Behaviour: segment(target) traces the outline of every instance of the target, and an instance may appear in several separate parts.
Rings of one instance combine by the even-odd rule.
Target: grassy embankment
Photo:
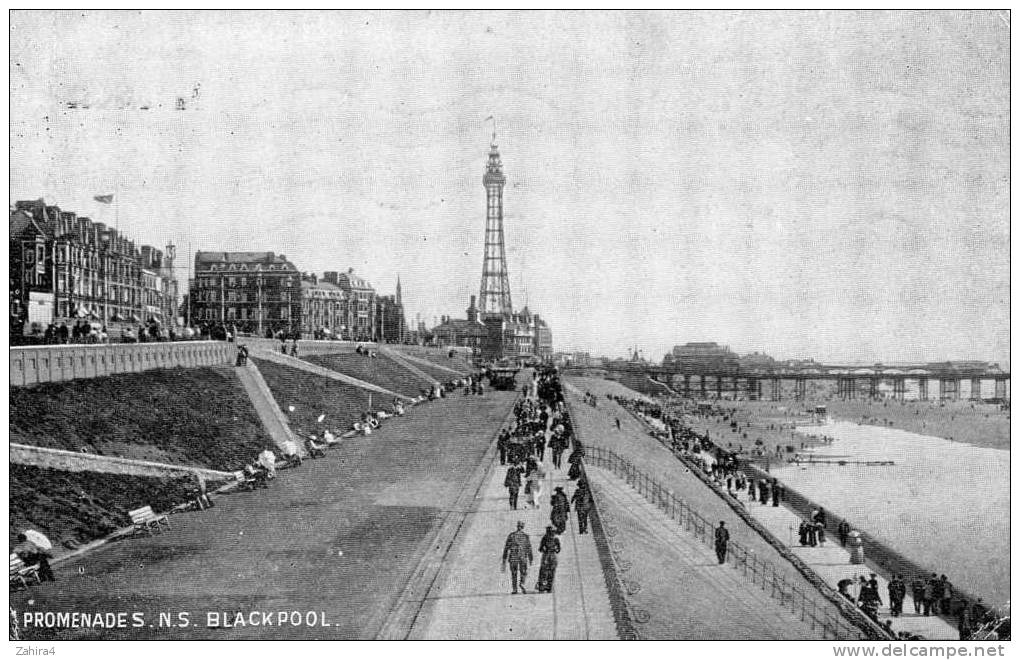
[[[288,418],[291,428],[318,435],[326,428],[346,430],[369,408],[369,391],[295,368],[263,360],[255,360],[262,375],[281,409]],[[376,410],[389,410],[392,402],[382,394],[374,393],[371,406]],[[316,418],[324,414],[325,418],[319,423]],[[288,411],[292,405],[294,410]]]
[[[250,461],[269,440],[250,401],[230,367],[156,370],[10,390],[10,442],[104,455],[234,471]],[[10,476],[10,535],[31,525],[57,541],[72,538],[80,542],[100,537],[129,522],[126,511],[148,504],[158,511],[189,499],[196,485],[193,479],[175,477],[163,479],[99,473],[69,472],[24,466],[12,466]]]
[[[31,528],[43,531],[56,545],[70,539],[80,544],[102,537],[131,522],[126,512],[149,504],[156,511],[164,511],[195,496],[196,480],[185,476],[166,478],[83,472],[71,472],[21,465],[11,465],[9,489],[10,499],[9,541],[14,546],[18,532]]]
[[[85,450],[96,454],[204,467],[229,471],[239,469],[270,440],[232,367],[207,367],[192,369],[170,369],[10,389],[10,442],[75,451]]]
[[[394,392],[408,396],[417,396],[430,387],[430,383],[414,375],[391,359],[382,354],[372,357],[352,353],[342,354],[314,355],[308,357],[307,361],[338,372],[379,386]]]

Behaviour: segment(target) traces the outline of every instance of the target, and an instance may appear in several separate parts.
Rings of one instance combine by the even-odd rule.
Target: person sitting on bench
[[[307,438],[305,442],[305,447],[310,457],[315,458],[325,457],[325,445],[321,445],[316,442],[316,436],[313,435]],[[325,432],[329,434],[329,431]]]
[[[49,552],[27,538],[27,534],[19,533],[17,537],[18,544],[14,546],[12,552],[20,558],[26,566],[38,565],[37,572],[40,582],[50,581],[51,582],[55,581],[48,559],[52,556]]]
[[[291,440],[287,440],[282,443],[283,457],[289,467],[300,466],[302,461],[297,445]]]
[[[268,488],[268,471],[264,469],[261,465],[255,464],[250,464],[245,466],[244,471],[245,478],[251,480],[250,487],[255,488],[259,487],[264,488]]]

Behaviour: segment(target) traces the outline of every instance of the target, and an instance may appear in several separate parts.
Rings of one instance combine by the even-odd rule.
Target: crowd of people
[[[115,341],[122,343],[140,343],[174,341],[179,340],[179,334],[173,326],[165,327],[154,320],[147,323],[139,323],[132,325],[119,325],[119,333],[114,330],[113,334],[104,323],[79,319],[70,325],[65,321],[50,324],[36,337],[41,339],[43,344],[105,344]]]
[[[562,455],[571,447],[567,462],[567,478],[578,483],[569,498],[563,486],[556,486],[550,496],[550,521],[539,545],[541,562],[535,590],[539,593],[552,593],[561,542],[558,537],[566,531],[571,510],[576,514],[579,534],[587,534],[589,516],[593,507],[593,497],[583,470],[584,447],[574,433],[566,408],[558,375],[554,369],[538,370],[533,381],[523,387],[522,398],[515,403],[512,422],[501,431],[497,443],[500,465],[508,466],[504,480],[511,510],[519,507],[519,494],[523,484],[528,508],[540,509],[543,484],[547,475],[543,466],[547,448],[550,452],[553,470],[563,470]],[[502,554],[502,568],[510,567],[512,594],[527,593],[525,582],[533,557],[530,540],[523,521],[518,521],[516,530],[507,537]]]

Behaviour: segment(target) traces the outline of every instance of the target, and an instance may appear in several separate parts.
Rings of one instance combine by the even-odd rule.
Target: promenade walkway
[[[675,471],[686,472],[677,459],[656,441],[648,437],[647,427],[623,407],[605,397],[606,392],[636,398],[648,398],[636,393],[628,391],[617,383],[595,379],[575,379],[575,383],[568,383],[567,388],[574,400],[582,389],[597,392],[599,408],[593,409],[583,404],[574,404],[584,426],[590,425],[595,434],[583,429],[595,443],[619,450],[624,444],[617,442],[619,436],[630,436],[644,446],[644,450],[660,458],[657,466],[646,465],[645,469],[652,471],[664,464],[675,466]],[[839,546],[838,538],[829,538],[824,547],[800,547],[796,532],[801,520],[797,514],[783,506],[775,507],[747,501],[745,492],[742,499],[748,511],[822,578],[835,589],[839,581],[845,578],[856,580],[862,574],[869,578],[873,571],[866,566],[849,564],[849,551]],[[937,616],[926,617],[915,614],[908,581],[914,576],[907,576],[908,591],[903,608],[903,616],[894,618],[889,615],[888,579],[875,571],[883,604],[879,610],[879,621],[891,620],[893,631],[905,631],[935,640],[959,639],[958,633],[953,624]],[[703,486],[700,497],[690,490],[685,496],[692,501],[701,500],[704,506],[717,508],[717,516],[727,520],[727,526],[731,524],[725,514],[726,506],[718,496]],[[612,426],[617,418],[621,421],[622,431],[614,431]],[[639,457],[632,454],[630,458],[641,464]]]
[[[849,564],[849,548],[841,547],[837,538],[828,537],[824,546],[804,547],[799,545],[797,531],[802,518],[784,506],[775,507],[747,501],[746,497],[741,497],[748,511],[827,582],[835,588],[840,580],[851,579],[856,583],[859,576],[870,578],[873,572],[866,566]],[[875,572],[883,604],[879,609],[879,617],[881,621],[891,620],[894,632],[905,631],[933,640],[959,640],[958,629],[940,617],[916,615],[910,591],[910,581],[913,576],[905,576],[907,583],[907,594],[903,606],[903,615],[895,618],[890,615],[888,592],[888,579]]]
[[[526,495],[521,491],[518,511],[509,508],[507,491],[503,485],[506,469],[496,458],[486,474],[477,498],[432,588],[425,598],[409,639],[561,640],[599,640],[618,639],[605,582],[591,530],[585,535],[578,535],[576,516],[572,510],[567,530],[560,538],[562,547],[552,593],[537,594],[534,590],[540,564],[539,543],[549,521],[550,510],[549,499],[554,487],[562,486],[569,497],[573,493],[574,483],[566,479],[568,465],[565,459],[561,470],[554,470],[549,451],[544,466],[547,476],[543,486],[539,509],[528,508]],[[500,560],[505,540],[518,521],[524,521],[536,557],[526,580],[527,594],[511,595],[510,572],[500,573]]]
[[[592,484],[601,515],[622,575],[640,639],[725,640],[762,640],[823,639],[822,630],[780,604],[730,565],[719,565],[714,551],[611,472],[590,466],[585,470]]]

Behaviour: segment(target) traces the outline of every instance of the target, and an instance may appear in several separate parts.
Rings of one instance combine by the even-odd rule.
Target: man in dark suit
[[[726,529],[724,521],[720,521],[719,525],[715,530],[715,549],[719,563],[720,565],[725,563],[728,547],[728,543],[730,536],[728,529]]]
[[[588,518],[594,503],[592,497],[587,481],[584,479],[578,481],[578,486],[571,499],[574,506],[578,522],[579,534],[586,534],[588,526]]]
[[[518,594],[518,585],[522,593],[526,594],[525,581],[528,568],[533,560],[532,550],[529,536],[523,531],[525,526],[524,522],[518,520],[516,531],[509,534],[506,540],[502,556],[502,570],[505,572],[508,561],[510,566],[512,583],[512,594]]]
[[[520,469],[517,465],[512,465],[508,468],[504,483],[504,486],[508,489],[509,495],[509,502],[512,509],[517,510],[518,497],[521,484]]]

